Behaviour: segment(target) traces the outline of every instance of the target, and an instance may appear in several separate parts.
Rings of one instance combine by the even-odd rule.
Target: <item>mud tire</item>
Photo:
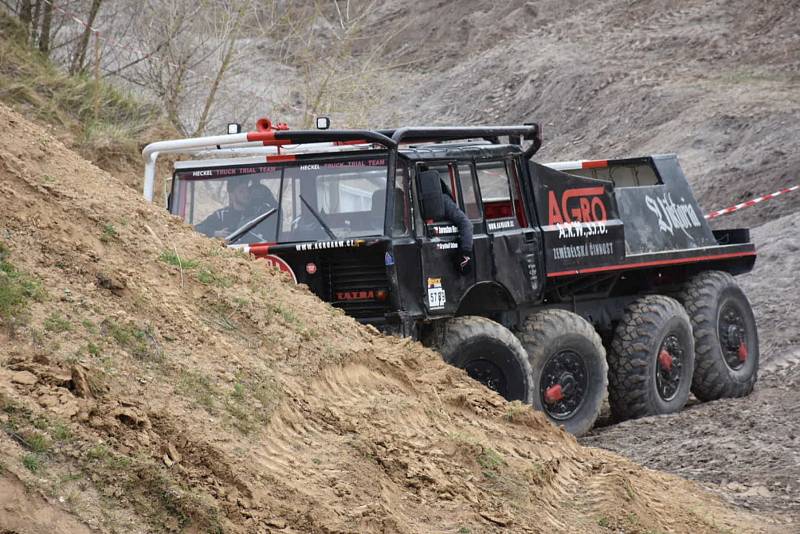
[[[423,340],[424,344],[440,352],[445,362],[467,371],[470,376],[492,389],[508,400],[517,400],[528,403],[531,397],[531,370],[527,355],[519,340],[507,328],[492,320],[477,316],[464,316],[446,320],[438,321],[427,336]]]
[[[758,337],[756,323],[749,301],[730,274],[720,271],[705,271],[690,279],[678,297],[688,312],[694,331],[696,360],[692,391],[700,401],[709,401],[724,398],[744,397],[753,391],[757,376],[759,361]],[[733,307],[741,317],[748,354],[745,363],[739,368],[733,368],[727,363],[719,329],[722,312],[726,311],[729,307]]]
[[[581,317],[565,310],[553,309],[536,312],[528,317],[523,324],[518,335],[528,354],[532,371],[533,394],[531,403],[533,407],[545,413],[554,424],[562,427],[573,435],[580,436],[591,430],[600,413],[607,388],[607,364],[601,339],[591,324]],[[560,405],[556,403],[548,406],[545,399],[547,384],[551,381],[554,358],[562,358],[565,356],[579,359],[585,373],[585,390],[579,405],[570,414],[559,418],[554,413]]]
[[[618,421],[647,416],[679,412],[688,402],[695,362],[695,350],[691,324],[688,315],[679,302],[672,298],[659,295],[648,295],[640,298],[627,306],[622,319],[615,330],[608,356],[609,368],[609,402],[613,418]],[[673,347],[679,366],[673,371],[666,371],[660,363],[659,356],[666,343]],[[670,358],[670,369],[674,361]],[[672,378],[668,383],[667,374]]]

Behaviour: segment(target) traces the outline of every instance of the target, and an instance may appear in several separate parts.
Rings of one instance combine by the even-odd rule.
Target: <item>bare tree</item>
[[[53,15],[53,9],[55,0],[46,0],[44,3],[44,10],[40,33],[39,36],[38,48],[45,56],[49,56],[50,48],[50,34]]]
[[[316,0],[304,4],[302,13],[294,13],[286,22],[291,28],[290,54],[287,60],[296,68],[300,78],[299,86],[303,88],[301,118],[304,127],[312,126],[315,117],[321,114],[333,115],[348,126],[366,126],[370,109],[381,101],[391,80],[391,71],[396,65],[383,61],[384,44],[394,35],[371,35],[368,19],[378,5],[377,0],[362,2],[351,2],[347,0]],[[396,31],[401,32],[404,28],[399,26]]]
[[[31,44],[34,45],[38,42],[38,31],[41,9],[44,0],[36,0],[36,1],[33,7],[33,11],[31,19]]]
[[[383,99],[395,65],[387,64],[384,45],[392,36],[370,34],[370,16],[379,5],[378,0],[303,0],[150,0],[106,2],[102,0],[58,0],[58,8],[54,8],[55,0],[18,0],[16,9],[23,23],[31,27],[31,42],[73,74],[85,71],[91,64],[95,77],[101,75],[134,90],[138,94],[158,101],[171,125],[186,135],[201,135],[230,120],[249,121],[257,111],[309,127],[317,114],[331,114],[338,124],[354,126],[365,125],[371,112]],[[72,13],[84,24],[76,23]]]
[[[19,17],[24,27],[26,34],[29,34],[32,20],[32,12],[33,6],[31,0],[23,0],[20,6]]]
[[[158,2],[149,2],[148,6],[153,14],[151,26],[144,31],[172,37],[163,41],[156,60],[138,63],[134,70],[136,79],[145,87],[153,92],[162,103],[169,121],[180,131],[188,135],[200,135],[213,123],[216,102],[225,83],[228,72],[236,63],[243,47],[241,43],[241,24],[244,14],[253,8],[256,0],[228,0],[221,2],[194,2],[187,0],[162,0]]]
[[[92,27],[100,10],[103,0],[92,0],[88,15],[87,24],[82,32],[72,57],[72,61],[69,70],[70,74],[74,74],[83,70],[86,56],[87,49],[92,32]]]

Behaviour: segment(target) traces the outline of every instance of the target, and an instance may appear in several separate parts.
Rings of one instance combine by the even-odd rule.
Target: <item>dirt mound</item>
[[[759,530],[751,519],[727,509],[686,481],[644,470],[607,452],[584,448],[528,408],[507,403],[415,343],[382,336],[361,326],[259,263],[198,236],[188,226],[138,198],[116,180],[70,152],[50,134],[0,106],[0,235],[7,249],[2,252],[6,312],[3,321],[0,391],[4,477],[25,484],[26,506],[5,508],[12,525],[45,499],[53,515],[67,509],[88,526],[105,531],[151,532],[180,530],[242,532],[448,531],[537,530],[601,531],[608,527],[640,532],[655,528],[699,532],[729,528]],[[24,497],[14,489],[15,503]]]
[[[141,147],[152,139],[173,138],[179,135],[161,116],[159,108],[103,80],[98,82],[85,75],[68,75],[30,46],[28,36],[21,23],[4,9],[0,10],[0,101],[31,120],[56,133],[60,141],[80,155],[135,189],[141,189]]]

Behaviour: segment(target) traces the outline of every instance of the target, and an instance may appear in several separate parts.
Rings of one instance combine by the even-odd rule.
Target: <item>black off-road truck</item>
[[[731,276],[751,270],[756,254],[746,229],[711,231],[673,154],[626,159],[539,164],[530,160],[542,142],[538,126],[288,131],[262,121],[257,132],[155,143],[144,149],[148,167],[145,194],[152,199],[155,157],[162,152],[191,152],[195,159],[176,163],[168,209],[195,226],[229,208],[227,181],[247,187],[248,211],[236,212],[239,223],[207,231],[289,273],[324,300],[384,332],[415,338],[439,351],[444,359],[508,399],[529,403],[575,435],[589,431],[597,418],[606,393],[616,420],[679,411],[692,391],[700,401],[747,395],[755,385],[759,356],[756,322],[747,299]],[[454,222],[441,219],[442,180],[472,223],[474,236],[473,268],[468,275],[457,271],[459,236]]]

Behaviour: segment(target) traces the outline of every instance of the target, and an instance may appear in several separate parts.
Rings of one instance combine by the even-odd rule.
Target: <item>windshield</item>
[[[309,241],[343,239],[383,234],[387,176],[386,158],[313,163],[299,162],[284,166],[248,165],[239,167],[194,169],[177,172],[172,210],[202,233],[211,237],[229,238],[230,242],[240,243]]]

